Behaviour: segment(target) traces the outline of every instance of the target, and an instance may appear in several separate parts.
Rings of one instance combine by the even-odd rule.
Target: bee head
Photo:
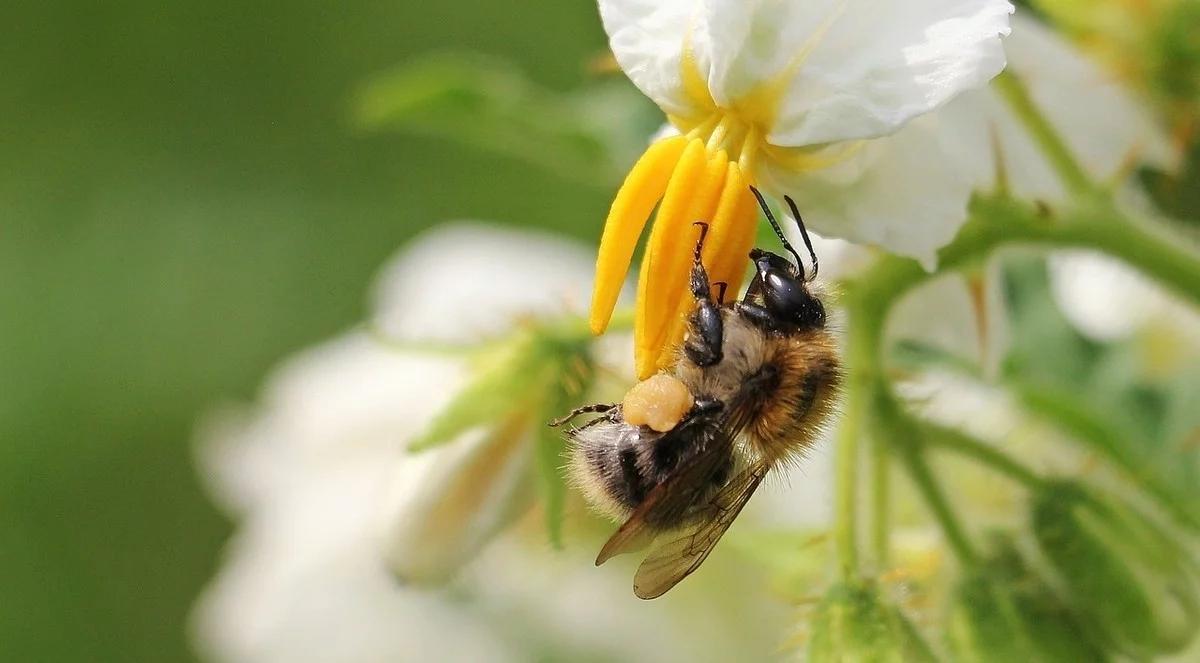
[[[769,223],[783,246],[795,259],[794,263],[781,256],[758,249],[751,251],[750,258],[755,264],[758,273],[757,279],[761,284],[762,300],[767,312],[779,322],[804,329],[824,326],[826,318],[824,307],[820,300],[811,293],[806,284],[816,277],[819,265],[816,254],[796,204],[789,195],[784,197],[811,259],[812,272],[806,276],[801,257],[786,237],[765,199],[755,187],[751,186],[752,191]]]
[[[813,295],[808,288],[802,266],[793,263],[779,255],[759,249],[753,249],[750,256],[756,267],[757,277],[761,282],[762,303],[769,313],[780,322],[804,329],[822,327],[826,320],[825,309],[819,298]]]

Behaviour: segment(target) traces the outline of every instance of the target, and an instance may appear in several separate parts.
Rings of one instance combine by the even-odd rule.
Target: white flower
[[[202,427],[198,448],[201,468],[215,498],[238,523],[220,570],[195,609],[192,626],[199,652],[207,660],[243,663],[291,663],[542,660],[567,654],[598,660],[729,660],[739,655],[761,660],[776,650],[791,608],[769,599],[755,570],[730,551],[715,553],[704,577],[649,606],[629,592],[629,568],[593,566],[597,537],[573,536],[564,552],[548,553],[539,527],[529,543],[518,526],[480,550],[480,546],[527,501],[503,493],[529,485],[513,480],[508,465],[530,454],[489,454],[476,434],[415,456],[405,453],[404,440],[421,430],[460,388],[467,374],[457,357],[406,353],[358,330],[301,353],[274,372],[253,411],[223,413]],[[454,225],[428,234],[384,268],[375,288],[375,319],[391,338],[466,341],[505,330],[519,317],[558,310],[585,292],[591,268],[583,247],[533,234],[501,231],[477,225]],[[439,579],[466,562],[446,589],[401,582],[394,569],[416,580]],[[697,624],[728,624],[731,619],[745,619],[743,627],[697,629]],[[494,461],[485,472],[470,473],[480,456]],[[795,502],[780,500],[780,510],[796,510]]]
[[[871,139],[888,135],[968,89],[982,86],[1005,66],[1000,37],[1007,33],[1011,6],[1006,0],[915,0],[889,3],[849,0],[800,2],[712,0],[706,1],[601,0],[600,12],[618,63],[636,85],[662,108],[679,135],[656,141],[634,167],[612,205],[601,243],[592,311],[593,331],[604,330],[647,217],[661,198],[639,283],[635,344],[639,375],[651,374],[683,332],[680,311],[687,303],[685,287],[696,218],[711,222],[704,258],[712,279],[738,291],[758,212],[748,187],[755,184],[779,195],[794,193],[803,211],[808,209],[807,177],[822,171],[843,182],[862,178],[863,169],[878,161]],[[909,162],[873,172],[895,200],[858,203],[850,190],[835,213],[818,212],[806,221],[823,234],[874,244],[929,260],[960,226],[971,183],[944,162],[934,134],[911,133],[901,140],[912,141]],[[913,192],[896,183],[919,178],[936,184]]]
[[[197,607],[196,626],[202,647],[215,659],[240,661],[443,660],[505,659],[505,642],[441,597],[402,588],[398,575],[415,582],[443,580],[474,555],[502,527],[532,504],[525,468],[531,454],[523,431],[475,432],[420,455],[408,455],[404,441],[421,430],[461,387],[466,375],[459,359],[415,354],[390,347],[365,331],[354,331],[293,358],[269,380],[256,410],[220,415],[203,428],[197,453],[216,500],[241,522],[224,567]],[[433,234],[396,258],[376,288],[380,324],[410,340],[468,340],[520,316],[564,309],[568,297],[581,301],[591,279],[586,255],[579,246],[543,237],[502,232],[478,225],[457,225]]]
[[[896,134],[871,141],[856,159],[805,176],[794,189],[806,221],[855,215],[887,228],[888,220],[911,214],[964,219],[966,198],[972,190],[991,191],[997,184],[997,163],[1002,164],[1012,194],[1058,204],[1068,195],[1046,157],[998,93],[987,88],[966,93],[937,110],[907,125]],[[1012,19],[1013,33],[1003,42],[1011,70],[1023,80],[1034,102],[1094,179],[1110,183],[1140,162],[1170,168],[1176,160],[1164,133],[1138,99],[1054,32],[1019,12]],[[996,280],[997,266],[993,261],[982,273],[984,281],[969,281],[957,275],[944,276],[906,298],[893,313],[890,331],[894,337],[920,340],[991,366],[1002,357],[1007,341],[1004,307]],[[829,239],[817,243],[823,274],[835,278],[848,275],[844,266],[868,264],[874,252],[860,245]],[[1099,322],[1102,308],[1108,319],[1133,324],[1145,302],[1122,307],[1110,306],[1105,298],[1093,298],[1094,289],[1062,300],[1069,314],[1095,309],[1092,319]],[[1077,283],[1093,273],[1087,263],[1054,257],[1056,282],[1078,267]],[[895,242],[924,241],[919,237],[894,237]],[[958,222],[942,227],[956,231]],[[1132,278],[1121,282],[1133,288]],[[947,196],[948,187],[959,193]]]
[[[1179,158],[1149,108],[1112,73],[1108,73],[1045,25],[1019,12],[1013,19],[1013,34],[1004,42],[1011,69],[1019,76],[1037,107],[1063,139],[1070,151],[1091,177],[1101,183],[1114,183],[1115,178],[1131,172],[1134,165],[1147,164],[1170,170]],[[997,159],[993,148],[1000,146],[999,158],[1014,196],[1060,203],[1067,191],[1042,152],[1002,98],[992,90],[968,93],[936,114],[946,133],[958,141],[962,155],[957,161],[961,167],[972,169],[978,186],[988,190],[995,184]]]
[[[877,245],[918,258],[930,266],[936,249],[951,240],[965,219],[967,199],[974,190],[991,191],[997,183],[997,161],[1003,165],[1012,194],[1052,202],[1062,201],[1066,192],[1049,162],[1002,98],[990,88],[965,93],[938,110],[910,123],[895,134],[866,143],[856,155],[831,167],[794,177],[786,187],[799,201],[806,223],[823,230],[854,218],[862,229],[855,234],[833,232],[834,236]],[[1012,20],[1012,34],[1003,42],[1010,68],[1024,81],[1032,98],[1090,174],[1099,181],[1108,181],[1139,162],[1169,167],[1175,158],[1164,135],[1135,97],[1049,29],[1019,13]]]
[[[1194,309],[1145,277],[1121,263],[1098,253],[1087,251],[1061,251],[1052,256],[1049,264],[1050,285],[1057,304],[1071,324],[1088,337],[1101,342],[1121,341],[1149,325],[1156,325],[1164,334],[1158,338],[1159,350],[1170,356],[1173,344],[1162,342],[1170,339],[1200,339],[1200,317]],[[1196,357],[1196,344],[1185,341],[1179,344],[1189,358]],[[1165,358],[1166,363],[1178,362],[1181,356]]]

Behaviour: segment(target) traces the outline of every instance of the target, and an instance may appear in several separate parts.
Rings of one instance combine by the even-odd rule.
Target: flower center
[[[685,133],[690,138],[699,138],[705,142],[705,150],[712,155],[724,150],[730,162],[736,162],[744,175],[753,183],[754,160],[759,150],[762,133],[756,123],[747,120],[735,111],[718,109],[706,119]]]

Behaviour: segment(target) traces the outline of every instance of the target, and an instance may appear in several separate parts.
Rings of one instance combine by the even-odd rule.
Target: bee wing
[[[711,478],[721,469],[731,447],[734,431],[717,419],[705,424],[699,435],[707,437],[700,452],[678,468],[662,483],[652,489],[640,505],[603,546],[596,560],[597,567],[614,556],[643,549],[652,543],[661,531],[654,523],[677,522],[687,510],[694,507],[708,488]],[[678,428],[667,435],[675,434],[683,428]]]
[[[634,592],[640,599],[658,598],[700,566],[741,511],[766,475],[770,465],[764,462],[759,462],[744,471],[733,479],[710,500],[703,515],[697,522],[684,528],[676,538],[655,547],[638,568],[634,581]]]

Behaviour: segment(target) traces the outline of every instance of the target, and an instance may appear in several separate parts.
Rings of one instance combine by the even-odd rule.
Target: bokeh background
[[[417,2],[413,0],[273,3],[121,0],[99,3],[14,1],[5,4],[0,70],[6,102],[0,104],[0,661],[194,661],[187,624],[195,599],[217,570],[231,526],[204,494],[194,461],[196,420],[226,403],[251,401],[273,365],[365,318],[367,287],[387,257],[424,229],[454,219],[483,219],[594,242],[621,171],[661,120],[661,114],[604,66],[605,39],[592,2]],[[1106,374],[1125,404],[1139,397],[1147,411],[1192,411],[1194,372],[1183,374],[1166,399],[1132,381],[1147,363],[1070,337],[1050,338],[1064,323],[1056,311],[1050,323],[1018,319],[1028,333],[1013,342],[1019,369],[1083,381],[1094,375],[1047,361],[1117,368]],[[1158,205],[1178,218],[1200,217],[1200,141],[1194,141],[1190,159],[1174,189],[1144,172]],[[411,106],[405,131],[389,131],[388,118],[414,89],[437,101],[434,112]],[[471,67],[437,58],[446,53],[471,53]],[[1045,297],[1020,310],[1053,311]],[[521,142],[539,144],[538,154],[518,154]],[[1132,421],[1141,408],[1114,408]]]
[[[229,525],[209,503],[198,484],[190,447],[196,415],[222,401],[249,399],[265,371],[284,356],[361,319],[367,283],[384,259],[413,234],[441,220],[473,217],[554,230],[593,241],[611,191],[446,140],[364,131],[353,122],[352,100],[363,81],[421,54],[457,49],[502,56],[550,89],[572,89],[590,76],[587,65],[605,46],[594,3],[541,1],[519,3],[371,1],[277,3],[117,0],[103,3],[18,1],[5,3],[0,73],[0,299],[0,661],[192,661],[184,625],[192,601],[216,567]]]

